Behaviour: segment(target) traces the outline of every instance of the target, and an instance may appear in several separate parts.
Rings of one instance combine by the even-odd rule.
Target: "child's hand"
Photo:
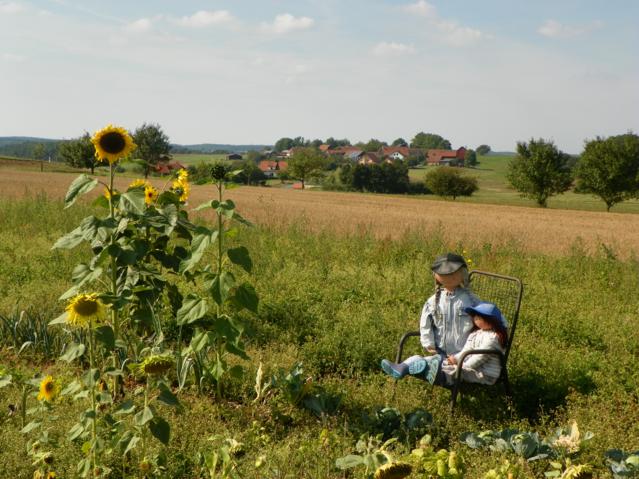
[[[457,364],[457,362],[454,356],[455,355],[450,355],[448,356],[447,357],[447,362],[448,360],[449,364],[453,364],[453,365]]]

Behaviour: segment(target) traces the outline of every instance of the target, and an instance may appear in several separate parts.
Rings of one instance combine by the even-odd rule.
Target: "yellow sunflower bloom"
[[[174,360],[171,356],[165,355],[159,355],[158,354],[149,356],[139,365],[139,369],[140,373],[152,375],[159,375],[167,371],[173,366]]]
[[[52,471],[48,472],[45,478],[46,479],[56,479],[58,477],[56,473]]]
[[[93,293],[91,294],[80,294],[71,299],[66,308],[67,316],[66,320],[68,324],[77,327],[90,327],[94,324],[103,321],[105,314],[105,305],[97,298],[97,294]]]
[[[410,475],[412,471],[412,468],[410,464],[404,463],[394,462],[396,463],[388,463],[381,466],[377,469],[374,475],[374,479],[402,479]]]
[[[178,172],[177,176],[178,180],[183,181],[187,181],[188,179],[188,171],[184,169],[180,169]]]
[[[58,387],[54,380],[52,376],[46,376],[41,382],[39,388],[39,393],[37,397],[38,401],[46,400],[44,401],[50,402],[54,399],[58,392]]]
[[[100,160],[106,160],[111,164],[116,162],[121,158],[128,156],[136,147],[131,136],[124,128],[110,125],[96,132],[91,140],[95,148],[95,156]]]
[[[158,196],[158,191],[152,186],[151,185],[147,185],[144,190],[145,194],[145,202],[148,206],[149,205],[153,204],[156,200]]]
[[[173,181],[171,190],[179,197],[180,202],[186,202],[189,196],[190,192],[190,184],[185,180],[180,179]]]
[[[129,184],[128,188],[130,189],[137,188],[145,188],[150,185],[149,184],[146,180],[142,179],[137,179],[135,180]]]
[[[111,193],[108,188],[105,187],[104,191],[104,195],[107,200],[109,200],[111,197],[112,196]],[[116,195],[118,194],[117,190],[113,190],[113,194]]]

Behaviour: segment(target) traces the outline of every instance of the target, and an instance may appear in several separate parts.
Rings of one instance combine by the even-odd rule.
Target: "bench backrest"
[[[470,272],[470,282],[472,291],[480,300],[492,302],[497,305],[508,322],[508,340],[505,349],[505,356],[507,360],[516,329],[523,292],[523,283],[517,278],[482,271],[474,270]]]

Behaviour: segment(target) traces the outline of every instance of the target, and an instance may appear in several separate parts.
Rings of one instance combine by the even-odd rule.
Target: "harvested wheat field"
[[[381,238],[397,238],[408,232],[423,234],[436,232],[446,240],[461,241],[465,244],[480,244],[488,242],[494,245],[514,242],[530,251],[557,254],[567,253],[578,241],[588,252],[595,252],[604,246],[621,257],[627,258],[639,250],[639,215],[566,210],[546,210],[537,208],[463,203],[418,198],[348,193],[252,187],[242,187],[228,191],[228,196],[236,202],[240,213],[257,224],[273,226],[284,226],[295,224],[312,231],[331,230],[346,234],[370,233]],[[25,171],[4,167],[0,176],[0,196],[5,197],[19,197],[44,192],[49,198],[63,198],[68,186],[75,176],[71,174]],[[213,197],[214,187],[193,185],[190,203],[194,207]],[[131,179],[118,178],[119,188],[125,188]],[[167,183],[163,180],[153,179],[155,186],[161,189]],[[93,194],[99,194],[102,190],[97,188]]]

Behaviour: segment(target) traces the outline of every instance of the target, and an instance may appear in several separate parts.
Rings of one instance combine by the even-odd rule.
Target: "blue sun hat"
[[[503,326],[507,328],[508,324],[506,320],[499,309],[494,303],[488,302],[480,302],[473,307],[468,307],[464,308],[464,312],[471,315],[476,314],[483,317],[489,317],[497,319]]]

